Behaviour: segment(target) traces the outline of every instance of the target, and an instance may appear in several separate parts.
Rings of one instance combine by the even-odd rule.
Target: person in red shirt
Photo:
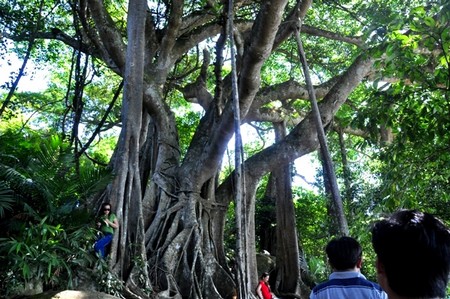
[[[259,283],[256,289],[256,292],[259,298],[262,299],[272,299],[276,298],[273,294],[270,289],[269,282],[269,274],[266,272],[265,272],[261,275]]]

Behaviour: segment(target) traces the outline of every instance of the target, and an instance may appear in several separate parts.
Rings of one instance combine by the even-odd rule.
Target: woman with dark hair
[[[99,255],[99,257],[103,258],[107,255],[106,248],[111,242],[114,234],[114,230],[118,228],[119,224],[116,215],[113,213],[111,213],[111,205],[108,203],[102,203],[102,215],[96,223],[97,227],[102,234],[100,238],[95,242],[94,247],[95,252]]]
[[[256,292],[259,298],[262,299],[274,299],[276,298],[273,294],[270,289],[269,282],[269,273],[265,272],[261,275],[259,283],[256,289]]]

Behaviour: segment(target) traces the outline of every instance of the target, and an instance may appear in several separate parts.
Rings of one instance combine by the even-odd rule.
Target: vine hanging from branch
[[[297,43],[299,56],[303,70],[310,100],[313,114],[317,130],[318,139],[319,141],[321,154],[324,160],[325,170],[325,175],[327,175],[331,187],[332,203],[336,210],[336,218],[338,226],[338,233],[341,235],[347,235],[349,234],[347,222],[345,216],[341,197],[333,165],[329,151],[323,126],[319,108],[317,102],[314,89],[310,75],[309,70],[300,35],[301,20],[300,18],[295,30],[295,35]]]

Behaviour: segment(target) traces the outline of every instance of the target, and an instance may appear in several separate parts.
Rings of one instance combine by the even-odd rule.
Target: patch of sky
[[[49,83],[49,70],[47,69],[38,68],[31,60],[29,60],[24,70],[24,75],[20,78],[19,83],[17,87],[17,91],[22,92],[28,91],[29,92],[37,92],[44,91],[47,87]],[[17,78],[21,67],[24,61],[20,59],[13,53],[7,53],[7,56],[0,60],[0,88],[5,91],[8,91]]]
[[[305,155],[295,160],[294,163],[295,174],[293,178],[293,185],[315,192],[319,192],[315,186],[317,170],[321,166],[315,157],[314,153],[310,154]],[[249,144],[256,142],[260,137],[255,127],[245,123],[241,128],[242,141],[244,148]],[[230,154],[225,154],[225,160],[223,164],[226,167],[234,164],[234,158],[235,138],[233,137],[228,144],[228,148],[227,152]],[[266,134],[265,139],[265,146],[270,146],[273,142],[273,138],[269,137],[270,134]],[[245,157],[246,160],[249,157]]]

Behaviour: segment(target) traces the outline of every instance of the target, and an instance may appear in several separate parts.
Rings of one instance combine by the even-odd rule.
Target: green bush
[[[92,243],[93,235],[89,227],[82,227],[73,231],[69,234],[59,225],[52,225],[47,222],[47,217],[38,222],[29,221],[27,225],[20,234],[13,237],[3,238],[0,241],[1,267],[2,271],[0,272],[1,280],[4,281],[0,290],[2,294],[11,295],[23,292],[27,286],[36,287],[36,283],[40,284],[43,288],[72,288],[73,274],[76,269],[80,267],[84,267],[93,262],[93,256],[89,252],[89,248]]]

